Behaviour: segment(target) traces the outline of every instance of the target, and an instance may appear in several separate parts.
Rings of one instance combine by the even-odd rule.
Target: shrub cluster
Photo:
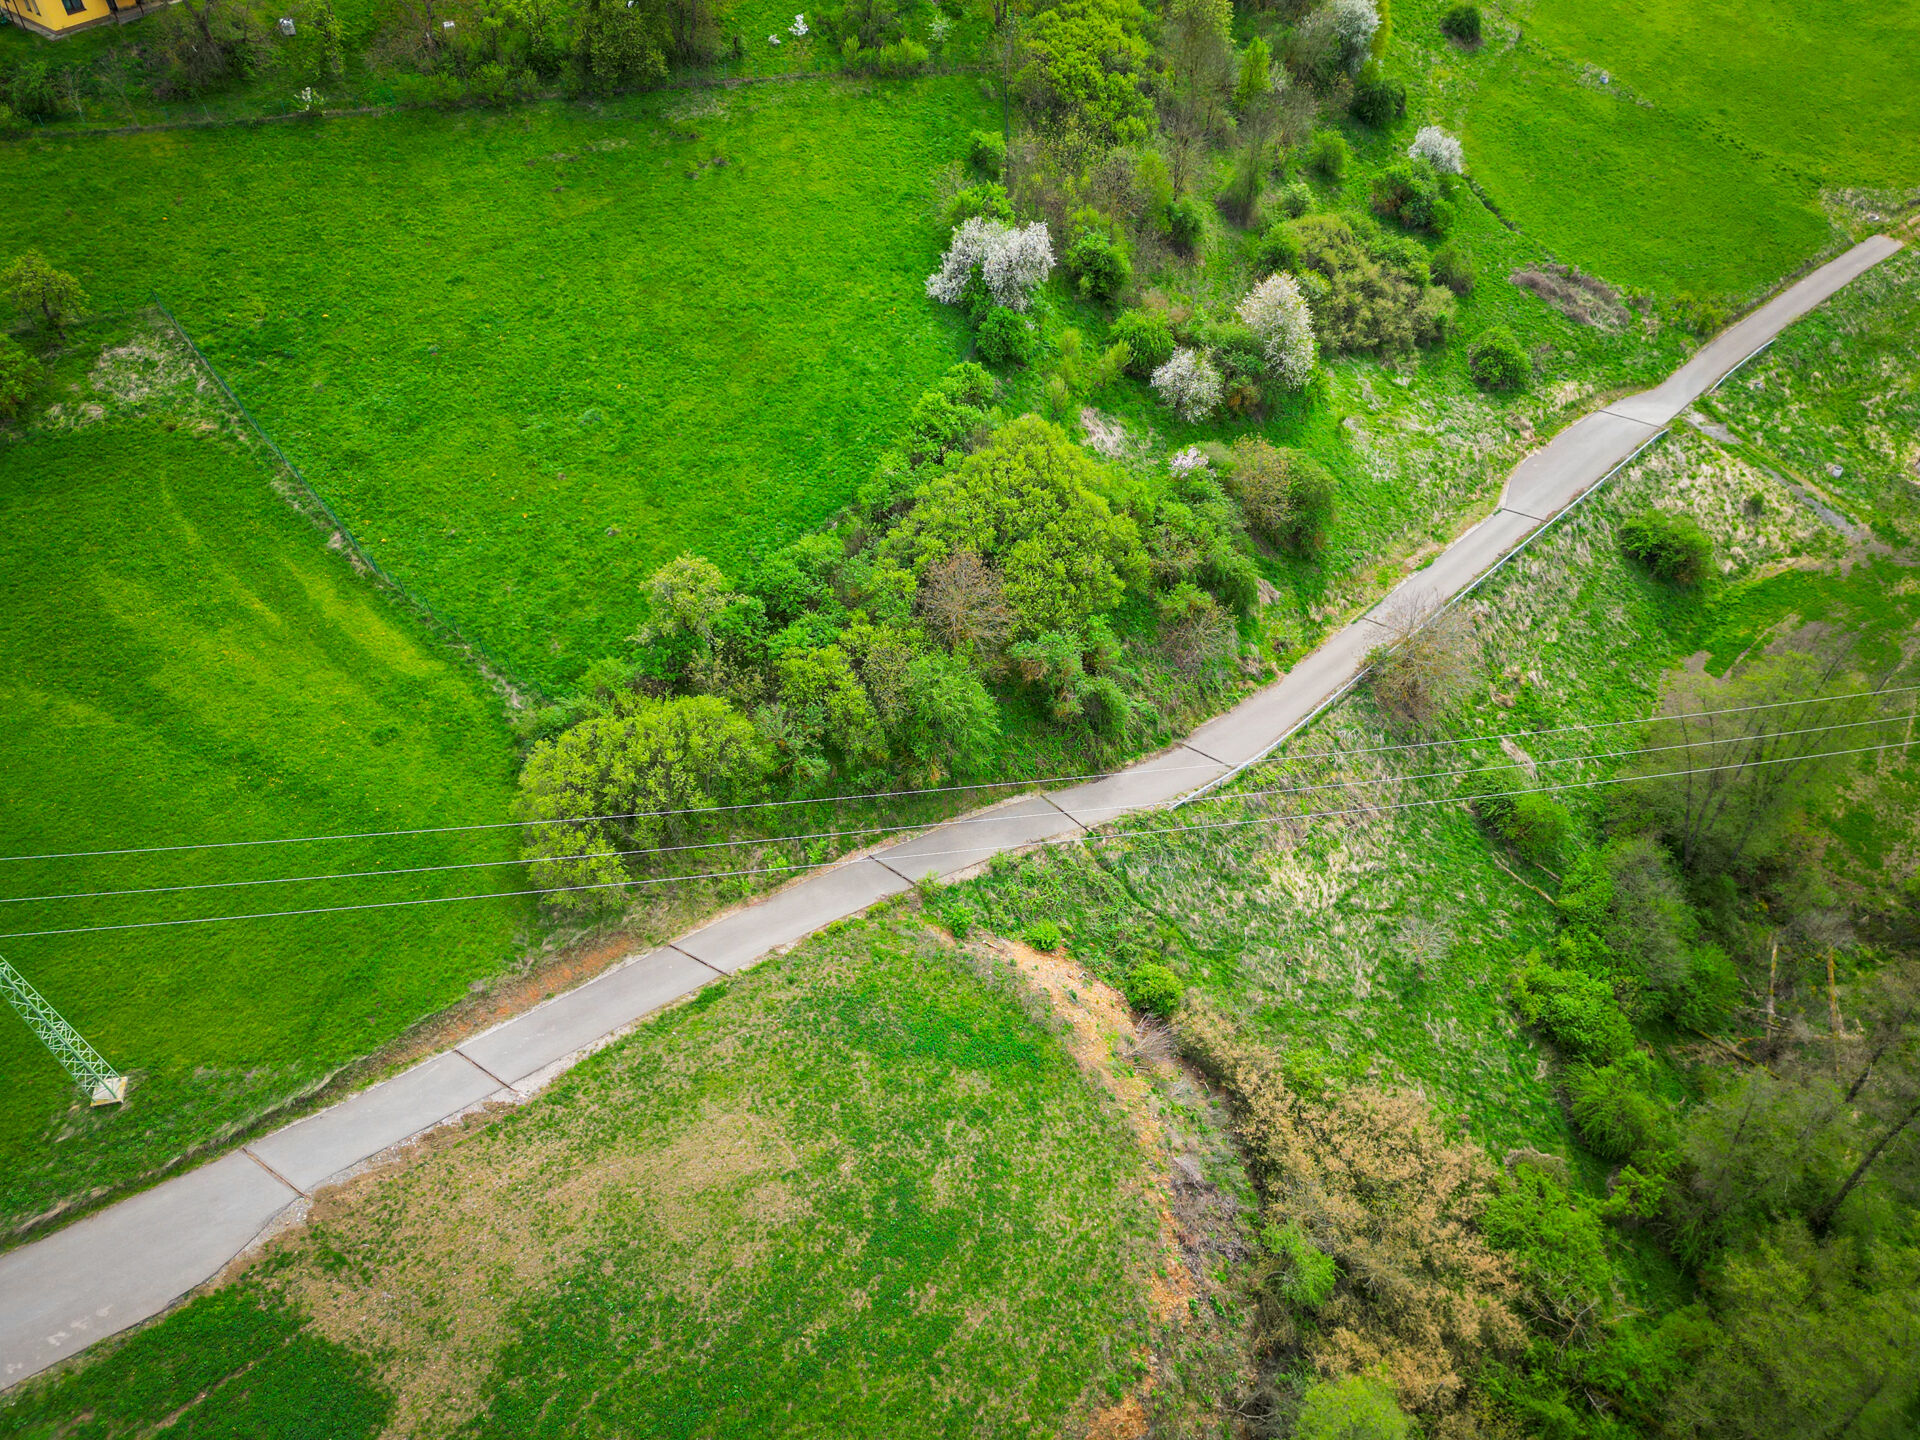
[[[1678,587],[1698,586],[1711,571],[1712,545],[1711,539],[1691,516],[1651,507],[1625,521],[1620,527],[1619,537],[1623,550],[1658,578]]]
[[[1494,325],[1483,331],[1470,342],[1467,352],[1468,371],[1478,387],[1491,391],[1511,391],[1525,388],[1532,376],[1531,360],[1510,329],[1504,325]]]
[[[1330,352],[1366,351],[1400,353],[1445,339],[1455,310],[1452,292],[1432,284],[1425,250],[1414,240],[1392,241],[1364,216],[1317,213],[1285,224],[1298,251],[1299,276],[1321,347]]]
[[[1451,6],[1443,13],[1440,23],[1442,33],[1459,44],[1471,46],[1479,44],[1482,38],[1482,17],[1478,5],[1473,3],[1460,3]]]
[[[1321,547],[1335,507],[1335,485],[1328,470],[1304,451],[1276,447],[1259,437],[1245,437],[1234,444],[1225,483],[1228,490],[1241,505],[1248,527],[1264,541],[1297,554],[1311,554]]]

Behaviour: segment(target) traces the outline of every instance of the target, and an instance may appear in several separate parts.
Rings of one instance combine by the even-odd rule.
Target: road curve
[[[1421,612],[1459,597],[1658,435],[1693,402],[1794,321],[1902,247],[1898,240],[1875,235],[1813,272],[1714,338],[1660,385],[1583,417],[1514,467],[1497,508],[1362,617],[1336,633],[1278,681],[1200,727],[1184,741],[1111,776],[1052,792],[1023,795],[815,873],[653,951],[632,957],[594,979],[363,1092],[0,1257],[0,1390],[11,1386],[99,1340],[158,1313],[213,1276],[286,1211],[335,1176],[480,1104],[524,1096],[645,1015],[932,875],[944,878],[1006,851],[1077,834],[1129,812],[1181,803],[1260,759],[1346,691],[1383,632],[1375,617],[1416,606]]]

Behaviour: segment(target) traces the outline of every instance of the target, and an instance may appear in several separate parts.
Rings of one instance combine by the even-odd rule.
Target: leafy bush
[[[1469,372],[1476,385],[1488,391],[1510,391],[1524,388],[1531,380],[1532,368],[1530,359],[1511,329],[1504,325],[1495,325],[1482,332],[1468,345],[1467,356]]]
[[[1302,249],[1299,233],[1289,221],[1278,221],[1269,227],[1255,244],[1254,261],[1256,270],[1270,273],[1296,271],[1300,268]]]
[[[1179,978],[1170,968],[1158,962],[1142,961],[1131,966],[1124,977],[1123,989],[1129,1004],[1138,1010],[1170,1018],[1179,1007],[1185,988]]]
[[[999,132],[976,131],[971,134],[968,144],[968,163],[978,172],[989,180],[997,182],[1002,179],[1006,160],[1006,142]]]
[[[993,221],[1010,228],[1015,218],[1014,207],[1005,189],[997,182],[987,181],[956,191],[943,209],[943,221],[950,226],[956,226],[975,218]]]
[[[1572,1118],[1589,1149],[1606,1160],[1625,1160],[1653,1146],[1662,1133],[1664,1114],[1658,1101],[1648,1093],[1649,1074],[1647,1058],[1635,1051],[1608,1065],[1575,1064],[1567,1069],[1565,1080]]]
[[[1175,348],[1175,342],[1170,325],[1163,314],[1138,310],[1128,310],[1120,313],[1109,328],[1109,340],[1116,343],[1125,343],[1128,347],[1127,373],[1145,379],[1171,358]]]
[[[1337,183],[1344,178],[1350,160],[1350,149],[1344,137],[1335,131],[1322,129],[1314,133],[1307,147],[1305,161],[1309,169],[1329,180]]]
[[[1113,513],[1096,490],[1106,483],[1095,460],[1053,424],[1031,414],[1002,427],[985,446],[929,480],[922,501],[882,542],[886,559],[911,569],[924,584],[942,564],[965,552],[997,568],[1000,594],[1015,634],[1032,635],[1047,631],[1081,631],[1092,617],[1116,606],[1125,591],[1123,576],[1141,574],[1146,566],[1133,520]]]
[[[1508,794],[1488,786],[1482,777],[1471,777],[1482,783],[1469,786],[1474,810],[1500,837],[1508,841],[1525,858],[1543,866],[1556,863],[1573,831],[1572,813],[1553,796],[1535,793]]]
[[[1206,355],[1189,348],[1180,348],[1168,361],[1153,372],[1151,383],[1159,397],[1185,420],[1192,423],[1202,420],[1217,408],[1222,398],[1223,388],[1220,372]]]
[[[1440,175],[1458,175],[1464,172],[1464,156],[1460,141],[1439,127],[1429,125],[1421,128],[1407,151],[1408,158],[1415,160],[1424,160]]]
[[[1276,1262],[1271,1282],[1281,1297],[1290,1304],[1304,1310],[1317,1311],[1331,1298],[1338,1280],[1338,1265],[1332,1256],[1319,1249],[1296,1224],[1268,1225],[1261,1233],[1261,1240]]]
[[[1476,283],[1476,270],[1471,257],[1458,244],[1449,242],[1434,253],[1430,261],[1430,274],[1434,283],[1444,286],[1454,294],[1463,297],[1471,293]]]
[[[1349,109],[1354,118],[1373,128],[1384,128],[1405,115],[1406,106],[1405,87],[1387,78],[1378,61],[1368,61],[1355,79]]]
[[[1375,213],[1409,228],[1444,235],[1451,227],[1453,215],[1451,204],[1444,197],[1438,175],[1432,165],[1424,160],[1410,159],[1394,163],[1376,176],[1371,189],[1371,206]]]
[[[1371,221],[1363,217],[1316,213],[1290,223],[1299,238],[1302,290],[1308,301],[1321,347],[1328,352],[1359,351],[1400,352],[1444,338],[1453,313],[1455,299],[1447,290],[1427,284],[1424,266],[1409,265],[1407,254],[1380,235]]]
[[[970,908],[956,904],[945,908],[939,912],[941,921],[956,941],[964,941],[971,932],[974,924],[974,915]]]
[[[30,354],[9,337],[0,334],[0,416],[11,417],[18,414],[32,394],[39,380],[40,367]]]
[[[1442,33],[1459,44],[1471,46],[1479,44],[1482,38],[1482,19],[1478,4],[1460,3],[1452,6],[1443,13],[1440,23]]]
[[[919,73],[929,61],[930,55],[927,47],[909,38],[904,38],[882,47],[874,54],[873,67],[881,76],[898,77]]]
[[[1103,231],[1090,229],[1081,233],[1068,248],[1062,262],[1067,273],[1074,279],[1082,297],[1102,303],[1111,303],[1132,281],[1131,265],[1122,249]]]
[[[1275,447],[1259,437],[1246,437],[1236,442],[1232,452],[1233,464],[1225,482],[1229,492],[1240,503],[1250,529],[1269,543],[1303,555],[1319,549],[1334,511],[1335,487],[1331,474],[1315,458],[1303,451]]]
[[[1193,197],[1184,195],[1171,202],[1167,209],[1167,220],[1170,239],[1176,248],[1187,254],[1194,253],[1204,232],[1205,222],[1204,207]]]
[[[754,799],[772,768],[773,758],[754,726],[725,701],[708,695],[661,701],[635,699],[614,713],[591,718],[534,747],[521,772],[515,817],[529,824],[524,848],[536,887],[568,892],[546,897],[553,909],[578,912],[605,907],[645,858],[624,853],[645,850],[678,836],[698,809]]]
[[[1633,1033],[1607,982],[1581,972],[1553,967],[1537,950],[1528,954],[1513,981],[1517,1006],[1528,1021],[1541,1027],[1573,1057],[1606,1065],[1633,1049]]]
[[[1292,1433],[1294,1440],[1407,1440],[1415,1434],[1410,1417],[1400,1408],[1389,1385],[1370,1376],[1352,1375],[1342,1379],[1315,1382],[1307,1391]]]
[[[1029,104],[1107,144],[1128,145],[1147,139],[1154,113],[1144,83],[1152,52],[1142,33],[1147,16],[1136,0],[1065,0],[1029,19],[1024,37],[1028,61],[1017,82]]]
[[[1659,579],[1680,587],[1696,587],[1711,572],[1712,540],[1691,516],[1651,507],[1623,523],[1618,534],[1624,552],[1647,567]]]
[[[1308,213],[1313,207],[1313,197],[1310,189],[1304,182],[1294,181],[1282,187],[1276,198],[1276,203],[1282,214],[1289,218],[1297,218]]]
[[[1037,338],[1031,323],[1026,316],[1004,306],[993,306],[985,315],[976,333],[976,351],[987,364],[999,367],[1029,364],[1037,351]]]
[[[1605,1231],[1594,1211],[1580,1204],[1561,1181],[1538,1164],[1522,1164],[1489,1202],[1481,1219],[1488,1240],[1511,1257],[1520,1280],[1531,1293],[1533,1313],[1555,1337],[1563,1342],[1591,1334],[1606,1315],[1613,1295],[1615,1274],[1609,1258]]]
[[[1240,303],[1235,313],[1261,343],[1269,373],[1282,385],[1293,390],[1304,386],[1313,369],[1317,352],[1310,311],[1293,275],[1276,272],[1259,283]]]
[[[1053,919],[1043,919],[1027,924],[1022,933],[1022,940],[1033,949],[1045,952],[1052,952],[1058,948],[1063,937],[1060,926]]]

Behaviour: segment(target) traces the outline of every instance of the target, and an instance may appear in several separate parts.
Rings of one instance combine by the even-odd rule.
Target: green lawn
[[[0,1410],[0,1427],[19,1436],[56,1436],[87,1414],[89,1436],[134,1436],[177,1414],[178,1435],[578,1435],[1047,1436],[1131,1383],[1149,1330],[1143,1286],[1158,1219],[1137,1144],[1001,970],[951,954],[907,909],[831,933],[651,1022],[526,1106],[337,1207],[323,1199],[314,1221],[240,1287],[200,1301]]]
[[[56,374],[55,394],[74,384],[106,414],[74,429],[45,423],[0,445],[0,838],[6,856],[503,820],[514,763],[499,700],[401,606],[363,581],[271,487],[269,471],[218,427],[218,411],[177,391],[129,408],[86,386],[88,364],[113,334],[100,326]],[[506,962],[528,910],[505,901],[64,937],[0,939],[0,949],[135,1084],[126,1110],[86,1111],[55,1062],[10,1011],[0,1015],[0,1062],[10,1094],[0,1118],[0,1229],[94,1186],[125,1182],[365,1053]],[[4,863],[0,896],[13,897],[495,859],[514,853],[509,831],[474,836]],[[494,869],[374,882],[266,886],[141,897],[0,904],[2,933],[516,888],[519,871]]]
[[[1432,99],[1442,123],[1463,123],[1470,168],[1512,220],[1565,259],[1619,284],[1669,291],[1746,296],[1763,289],[1817,253],[1829,233],[1821,191],[1841,187],[1912,187],[1920,183],[1920,88],[1913,84],[1913,56],[1920,47],[1920,11],[1861,0],[1811,7],[1780,0],[1641,5],[1622,0],[1540,0],[1533,5],[1488,14],[1488,43],[1474,56],[1442,48],[1434,26],[1440,6],[1423,6],[1398,22],[1433,57]]]
[[[519,109],[92,139],[44,134],[12,146],[0,183],[0,255],[37,244],[77,273],[101,305],[135,304],[158,292],[380,563],[536,687],[556,691],[635,630],[643,578],[659,562],[692,548],[736,569],[758,550],[814,526],[845,502],[913,398],[962,348],[959,319],[921,294],[942,240],[928,211],[931,171],[956,156],[988,108],[975,80],[959,78],[872,86],[824,81]]]

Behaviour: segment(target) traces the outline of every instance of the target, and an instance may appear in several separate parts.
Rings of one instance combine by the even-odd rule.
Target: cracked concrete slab
[[[0,1256],[0,1386],[12,1384],[82,1350],[99,1339],[160,1313],[191,1289],[213,1277],[299,1195],[238,1150],[84,1218],[51,1235]]]
[[[246,1147],[273,1171],[301,1190],[309,1192],[325,1180],[503,1090],[502,1084],[456,1051],[448,1051]]]
[[[715,977],[714,969],[672,948],[664,947],[636,957],[456,1047],[464,1055],[507,1084],[516,1085],[572,1053],[695,990]]]
[[[908,881],[871,859],[863,858],[819,872],[760,901],[750,904],[674,943],[673,947],[726,973],[734,973],[780,947],[797,942],[818,929],[910,888]]]
[[[945,824],[874,853],[875,860],[904,879],[917,882],[929,875],[942,880],[1004,851],[1018,848],[1079,830],[1079,826],[1048,799],[1034,794],[1008,800],[981,812]]]
[[[1177,745],[1139,762],[1118,773],[1048,794],[1049,799],[1081,825],[1092,829],[1130,811],[1163,805],[1226,774],[1229,766],[1185,744]]]

